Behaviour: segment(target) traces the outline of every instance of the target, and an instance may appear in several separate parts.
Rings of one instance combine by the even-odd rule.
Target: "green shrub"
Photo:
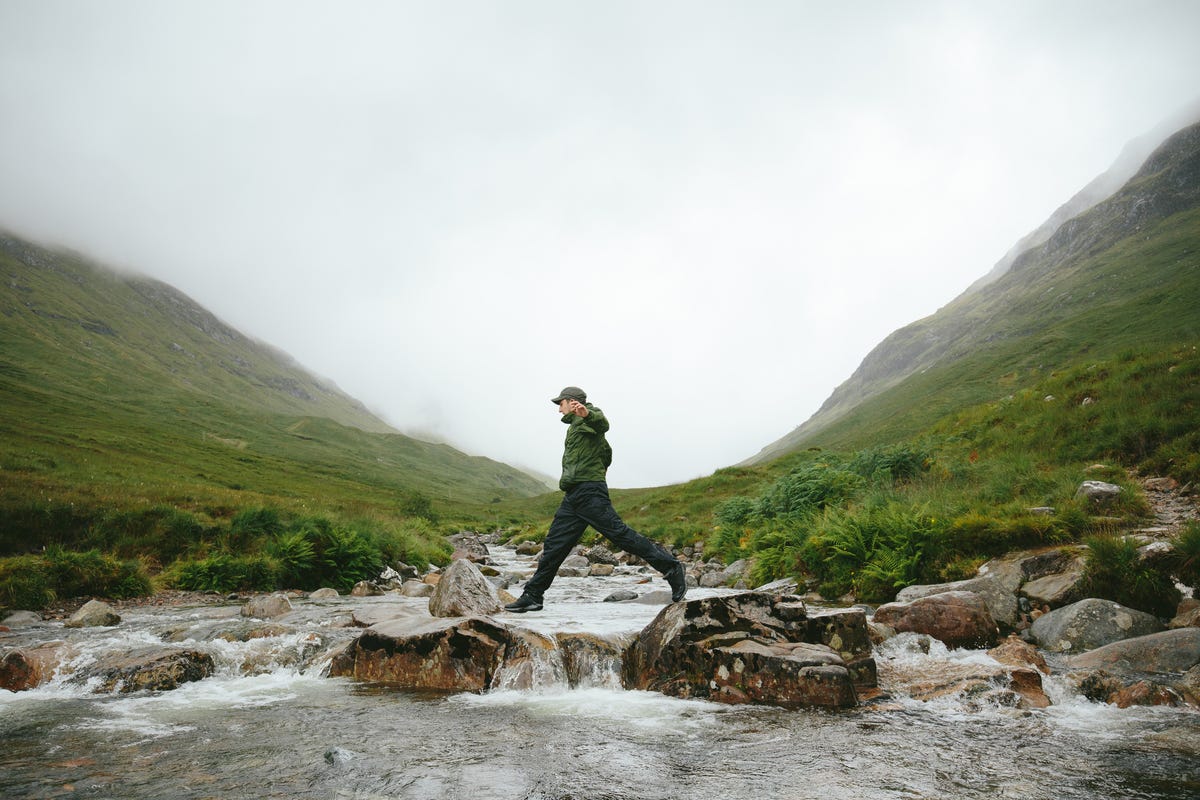
[[[57,599],[46,571],[44,559],[40,556],[27,555],[4,558],[0,558],[0,608],[7,610],[39,610]]]
[[[714,516],[718,524],[724,527],[737,528],[749,523],[756,514],[757,507],[755,501],[747,497],[735,496],[719,504],[714,511]]]
[[[140,563],[135,560],[121,560],[94,550],[74,552],[52,547],[47,549],[43,557],[46,565],[46,571],[56,594],[61,597],[101,596],[120,599],[153,594],[151,583]]]
[[[1192,588],[1194,597],[1200,589],[1200,522],[1190,522],[1173,538],[1172,543],[1174,550],[1168,562],[1168,567],[1173,575],[1183,584]]]
[[[1127,537],[1112,535],[1097,535],[1085,539],[1088,550],[1086,555],[1083,588],[1087,596],[1111,600],[1125,606],[1163,617],[1173,616],[1181,595],[1168,575],[1141,560],[1137,542]]]
[[[226,554],[218,554],[204,559],[178,562],[171,569],[169,580],[177,588],[194,591],[228,592],[235,591],[271,591],[278,587],[278,565],[274,560],[265,555],[237,556]]]
[[[285,528],[279,510],[272,508],[259,508],[241,511],[232,518],[224,544],[225,548],[232,553],[244,552],[252,549],[254,545],[265,542],[283,532]]]
[[[758,503],[758,513],[766,519],[789,518],[805,515],[849,499],[863,487],[863,479],[857,474],[836,468],[824,463],[803,465],[775,482],[761,496]]]
[[[89,528],[85,541],[86,545],[127,558],[148,557],[166,565],[201,544],[207,531],[197,518],[191,514],[168,506],[155,506],[149,508],[108,512]]]
[[[932,456],[929,451],[909,445],[896,445],[888,447],[874,448],[862,450],[855,454],[849,465],[850,470],[869,480],[884,480],[893,484],[915,479],[923,473],[928,472],[933,462]]]

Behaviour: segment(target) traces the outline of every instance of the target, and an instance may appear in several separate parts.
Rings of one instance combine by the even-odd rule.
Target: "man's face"
[[[573,411],[575,401],[569,398],[565,398],[560,401],[558,408],[560,414],[564,416],[574,412]]]

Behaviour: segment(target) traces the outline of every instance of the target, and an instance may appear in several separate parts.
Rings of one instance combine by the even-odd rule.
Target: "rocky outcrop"
[[[921,598],[905,603],[901,602],[885,604],[875,611],[874,621],[888,626],[898,632],[914,632],[926,634],[941,641],[951,648],[968,647],[991,647],[998,641],[998,629],[983,598],[972,592],[952,591]]]
[[[63,625],[68,628],[95,627],[114,626],[120,624],[121,618],[111,606],[99,600],[90,600],[70,617]]]
[[[1073,669],[1099,669],[1122,674],[1166,673],[1184,673],[1200,664],[1200,628],[1180,628],[1117,641],[1071,658],[1070,663]]]
[[[1084,573],[1081,559],[1076,568],[1064,572],[1048,575],[1028,582],[1022,585],[1020,593],[1036,606],[1047,606],[1053,610],[1081,599]]]
[[[501,611],[502,607],[497,591],[470,559],[456,559],[444,572],[429,599],[429,612],[436,617],[486,616]]]
[[[1094,649],[1121,640],[1142,636],[1162,630],[1162,626],[1156,618],[1149,614],[1124,607],[1112,601],[1089,598],[1042,615],[1032,623],[1030,633],[1039,646],[1051,652],[1080,652]]]
[[[812,638],[839,631],[839,622],[830,616],[813,625],[800,598],[749,592],[741,594],[672,604],[664,608],[650,625],[643,630],[626,653],[623,672],[626,687],[651,690],[679,697],[705,698],[721,702],[774,704],[786,707],[846,708],[858,704],[850,671],[841,655],[826,644],[814,642]],[[857,611],[858,617],[841,623],[841,628],[860,629],[865,642],[865,618]]]

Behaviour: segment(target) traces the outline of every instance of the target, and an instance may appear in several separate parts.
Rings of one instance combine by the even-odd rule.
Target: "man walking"
[[[505,606],[507,610],[520,613],[542,610],[544,592],[551,584],[559,568],[589,525],[623,550],[644,560],[664,575],[672,590],[672,602],[678,602],[685,597],[687,589],[684,566],[659,544],[639,534],[623,522],[612,506],[606,482],[606,471],[612,460],[612,451],[605,438],[610,424],[600,409],[587,402],[586,393],[578,387],[567,386],[552,401],[557,407],[567,428],[560,483],[564,496],[547,534],[537,570],[527,582],[519,599]]]

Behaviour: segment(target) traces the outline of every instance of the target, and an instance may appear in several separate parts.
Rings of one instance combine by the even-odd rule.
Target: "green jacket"
[[[606,471],[612,460],[612,450],[606,440],[605,435],[609,428],[609,422],[601,410],[587,402],[588,416],[584,418],[571,413],[562,417],[562,422],[568,425],[562,462],[562,475],[559,483],[560,489],[565,491],[577,484],[587,481],[605,481]]]

